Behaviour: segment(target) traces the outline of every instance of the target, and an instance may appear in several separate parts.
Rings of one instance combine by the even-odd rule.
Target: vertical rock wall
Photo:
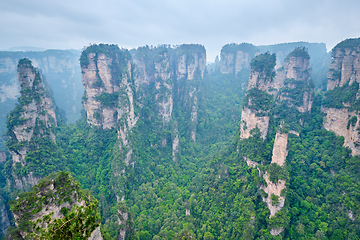
[[[19,99],[19,104],[10,114],[8,124],[8,128],[10,140],[8,147],[12,156],[13,168],[18,162],[22,166],[26,166],[25,157],[29,150],[30,142],[35,138],[41,138],[48,135],[54,143],[55,141],[55,136],[52,129],[57,123],[56,107],[51,96],[47,91],[41,75],[39,71],[33,67],[31,61],[27,59],[20,59],[18,66],[18,76],[21,89],[21,96]],[[15,187],[19,189],[26,189],[28,185],[33,186],[40,179],[31,172],[26,175],[19,178],[14,175]]]
[[[269,54],[264,54],[256,56],[251,64],[252,67],[249,79],[247,92],[244,101],[244,106],[242,111],[241,120],[240,139],[244,139],[252,137],[251,133],[253,129],[258,128],[260,133],[260,138],[265,142],[274,141],[272,152],[271,164],[263,167],[269,170],[261,171],[258,166],[259,163],[244,156],[248,166],[255,167],[259,169],[260,176],[264,178],[266,185],[258,187],[266,193],[266,197],[262,197],[269,209],[270,213],[270,218],[276,218],[279,211],[282,211],[285,203],[285,197],[286,182],[283,178],[274,183],[271,179],[269,168],[275,168],[276,165],[282,167],[286,164],[288,136],[288,132],[295,133],[300,126],[298,117],[291,116],[298,110],[298,116],[309,113],[311,109],[313,98],[313,89],[310,80],[311,72],[309,68],[309,54],[302,48],[297,48],[287,56],[284,63],[284,67],[277,69],[275,77],[272,72],[276,63],[275,59]],[[277,226],[270,229],[271,235],[279,235],[283,230],[285,226]],[[273,113],[273,110],[282,107],[281,112],[290,112],[282,116]],[[273,140],[268,135],[269,129],[273,130],[278,129]],[[275,203],[272,198],[277,199]],[[291,128],[296,126],[296,130]]]
[[[326,114],[323,125],[326,130],[335,132],[336,135],[344,137],[344,146],[348,147],[352,150],[352,155],[360,155],[360,128],[359,124],[360,116],[358,112],[360,109],[360,104],[359,100],[360,96],[360,91],[359,87],[360,81],[360,38],[357,39],[348,39],[341,42],[334,47],[332,51],[332,58],[327,77],[327,89],[328,91],[325,96],[325,102],[322,107],[321,110]],[[333,99],[326,99],[328,98],[335,98]],[[346,96],[346,98],[341,97]]]

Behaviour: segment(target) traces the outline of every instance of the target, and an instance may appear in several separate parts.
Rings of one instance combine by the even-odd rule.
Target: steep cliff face
[[[263,178],[266,184],[258,186],[265,193],[262,197],[270,212],[270,221],[274,221],[288,211],[284,208],[286,196],[285,192],[286,188],[286,171],[284,167],[288,152],[287,147],[288,143],[289,133],[299,135],[297,131],[301,130],[301,119],[310,112],[313,100],[313,91],[312,84],[310,80],[309,56],[304,48],[296,48],[285,59],[284,66],[278,69],[275,76],[274,70],[276,63],[275,56],[268,53],[259,55],[252,60],[251,65],[251,71],[248,84],[248,89],[244,101],[244,106],[241,114],[240,139],[249,142],[253,142],[257,141],[272,147],[271,161],[263,159],[264,155],[246,151],[242,154],[248,166],[257,168],[261,177]],[[286,225],[272,224],[269,226],[271,235],[277,235],[281,234]],[[274,175],[277,172],[281,177]],[[241,142],[239,146],[243,146]],[[267,162],[271,164],[263,164]]]
[[[245,69],[250,69],[250,63],[253,58],[259,54],[267,52],[276,54],[276,64],[275,68],[277,71],[282,68],[287,57],[295,48],[304,47],[306,48],[311,56],[310,63],[312,67],[312,78],[316,87],[320,87],[322,84],[324,75],[327,71],[330,63],[330,56],[327,52],[325,44],[320,43],[294,42],[292,43],[284,43],[273,45],[254,46],[254,45],[248,43],[236,44],[234,43],[223,46],[221,53],[221,60],[220,64],[222,73],[235,75]]]
[[[273,100],[273,95],[269,94],[275,75],[274,69],[276,61],[275,55],[271,55],[268,53],[259,55],[253,59],[251,63],[251,67],[252,67],[248,84],[248,89],[246,95],[244,99],[244,105],[243,110],[241,115],[240,138],[243,139],[250,137],[250,132],[255,128],[259,128],[262,138],[265,139],[267,134],[269,122],[269,118],[268,114]]]
[[[351,150],[353,155],[360,155],[360,131],[359,122],[360,116],[359,112],[360,108],[360,92],[359,88],[360,78],[359,72],[360,68],[360,56],[359,52],[360,48],[360,39],[348,39],[336,45],[332,51],[332,61],[327,76],[328,82],[327,87],[328,91],[325,93],[325,97],[322,104],[322,110],[326,115],[324,121],[324,128],[335,133],[337,135],[344,137],[344,146],[349,147]]]
[[[18,75],[21,88],[21,95],[19,99],[19,103],[14,110],[10,113],[7,126],[10,139],[7,143],[7,146],[12,156],[12,164],[15,169],[17,165],[23,167],[30,163],[25,161],[25,157],[28,152],[38,147],[37,145],[40,137],[43,140],[47,139],[53,143],[55,142],[55,136],[53,132],[53,129],[57,124],[59,118],[55,104],[43,81],[43,78],[38,70],[33,67],[31,61],[27,59],[20,59],[18,66]],[[30,170],[27,175],[20,176],[16,176],[13,174],[15,182],[15,187],[19,189],[25,189],[28,185],[32,186],[38,181],[39,177]]]
[[[127,174],[139,168],[142,163],[137,163],[140,152],[144,149],[169,149],[175,161],[179,151],[180,137],[196,140],[196,131],[198,104],[198,95],[205,69],[206,56],[204,47],[199,45],[183,45],[173,48],[168,46],[150,47],[146,46],[129,51],[120,49],[115,45],[100,44],[90,46],[83,51],[80,59],[82,72],[82,79],[85,89],[83,100],[87,120],[90,125],[104,129],[116,129],[118,138],[111,162],[111,170],[110,177],[114,183],[111,190],[116,198],[116,203],[111,203],[117,209],[116,213],[111,213],[119,226],[117,237],[123,240],[128,236],[132,219],[129,214],[126,201],[128,197],[125,190]],[[135,133],[142,135],[147,140],[139,140]],[[178,120],[185,121],[178,124]],[[182,129],[177,128],[181,124]],[[135,146],[133,141],[138,142]]]
[[[177,50],[176,68],[177,84],[177,89],[176,89],[179,99],[186,110],[190,110],[190,119],[191,121],[189,130],[191,139],[195,142],[196,140],[196,130],[198,110],[199,94],[201,83],[202,78],[203,78],[206,65],[206,55],[205,48],[200,45],[181,45]]]
[[[55,100],[60,108],[63,109],[67,117],[67,121],[74,122],[80,118],[81,102],[81,97],[84,90],[81,81],[81,75],[80,68],[78,61],[80,55],[80,51],[71,50],[48,50],[40,52],[12,52],[0,51],[0,100],[3,104],[0,110],[2,114],[4,106],[10,108],[5,113],[5,114],[13,108],[12,104],[16,102],[17,97],[20,96],[20,87],[17,80],[17,74],[16,70],[18,61],[23,58],[27,58],[32,61],[34,67],[42,69],[42,73],[47,76],[47,83],[51,86]]]
[[[335,134],[344,137],[344,146],[349,147],[352,151],[352,155],[360,155],[360,124],[359,126],[360,115],[355,113],[355,111],[349,112],[347,108],[340,109],[332,108],[328,108],[322,107],[321,109],[326,115],[323,126],[326,130],[335,132]]]
[[[134,105],[132,85],[131,79],[132,79],[131,57],[125,50],[121,50],[115,45],[108,46],[104,45],[92,45],[83,52],[81,58],[82,80],[85,90],[85,94],[83,98],[83,102],[89,124],[102,127],[104,129],[113,128],[118,120],[122,118],[124,114],[128,114],[128,123],[131,128],[136,122],[134,111]],[[110,52],[102,52],[102,48],[107,50]]]
[[[235,75],[245,68],[250,68],[250,63],[252,58],[255,56],[256,52],[256,47],[251,44],[243,43],[238,45],[236,44],[228,44],[223,47],[221,51],[221,55],[220,70],[223,74],[233,74]]]
[[[360,83],[360,54],[359,52],[360,48],[360,39],[349,39],[340,43],[334,47],[331,54],[332,58],[327,76],[328,81],[327,86],[327,90],[331,90],[336,87],[340,87],[347,83],[351,85],[354,81]]]
[[[43,179],[38,184],[34,186],[30,192],[20,194],[16,201],[12,204],[11,209],[14,215],[16,229],[9,232],[12,237],[31,238],[37,236],[59,237],[64,239],[73,236],[81,236],[90,239],[102,240],[103,239],[98,226],[100,218],[96,213],[98,209],[93,207],[97,205],[89,206],[95,202],[92,196],[80,189],[80,184],[73,179],[68,172],[61,172]],[[57,231],[63,228],[67,230]]]
[[[173,122],[171,138],[173,150],[172,153],[175,161],[175,156],[178,151],[179,141],[179,133],[176,122],[179,120],[174,117],[174,112],[181,113],[186,116],[186,121],[189,121],[187,132],[189,135],[184,137],[190,137],[192,141],[196,141],[196,130],[198,110],[200,85],[204,75],[206,63],[206,54],[205,49],[202,45],[189,44],[185,44],[174,48],[164,45],[152,48],[147,47],[141,47],[133,51],[133,57],[136,69],[135,80],[137,89],[141,89],[143,96],[138,96],[140,102],[146,101],[155,103],[157,107],[155,110],[158,116],[162,119],[163,125],[161,128],[166,128],[170,127],[169,122]],[[161,143],[164,147],[167,143],[167,137],[164,136]],[[140,104],[146,105],[144,102]],[[181,131],[180,134],[185,134]]]

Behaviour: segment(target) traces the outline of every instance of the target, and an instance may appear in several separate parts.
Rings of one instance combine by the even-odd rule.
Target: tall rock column
[[[260,129],[261,138],[265,139],[268,131],[269,123],[269,112],[274,99],[273,95],[269,93],[275,76],[274,68],[276,63],[276,56],[268,53],[264,53],[254,58],[251,63],[251,71],[246,94],[243,101],[244,103],[241,116],[240,135],[241,140],[251,136],[251,131],[256,128]]]
[[[27,189],[35,184],[42,177],[53,170],[46,168],[46,161],[51,161],[52,156],[48,152],[51,149],[44,149],[48,146],[55,145],[55,136],[52,129],[57,125],[58,120],[56,107],[53,100],[44,83],[43,78],[39,70],[34,68],[30,60],[24,58],[19,61],[18,68],[18,76],[21,89],[21,95],[19,98],[19,103],[9,115],[7,125],[7,133],[10,138],[6,144],[12,156],[12,178],[15,187],[19,189]],[[41,151],[47,152],[42,157],[36,155],[33,150],[37,149],[41,155]],[[42,142],[47,142],[46,147]],[[32,155],[28,156],[29,151]]]
[[[313,99],[313,90],[311,80],[310,82],[309,56],[307,52],[304,48],[297,48],[285,58],[284,66],[278,69],[275,76],[274,68],[276,63],[275,56],[268,53],[259,55],[252,60],[251,65],[252,69],[249,77],[248,88],[244,101],[244,105],[241,118],[241,130],[239,151],[244,150],[241,153],[248,166],[252,167],[256,167],[267,184],[258,186],[263,190],[263,194],[262,199],[266,204],[270,212],[269,221],[269,228],[272,235],[280,235],[286,225],[287,214],[288,210],[285,208],[286,192],[285,194],[287,177],[285,166],[288,152],[287,148],[289,133],[299,135],[303,117],[310,112]],[[272,144],[272,151],[271,156],[263,150]],[[284,221],[283,225],[277,223]],[[248,145],[253,143],[253,147]],[[258,150],[251,150],[253,148]]]
[[[118,239],[125,239],[128,228],[128,212],[125,205],[124,184],[124,176],[126,169],[132,162],[133,149],[129,137],[131,130],[135,125],[138,119],[135,114],[135,110],[136,98],[135,100],[136,89],[133,77],[133,66],[130,54],[127,50],[122,50],[116,45],[100,44],[98,45],[91,45],[82,52],[80,60],[82,73],[82,80],[85,90],[85,94],[83,98],[83,102],[86,113],[88,123],[93,126],[105,129],[116,128],[118,140],[112,157],[110,178],[114,184],[112,187],[113,193],[116,197],[117,217],[119,226]]]
[[[348,39],[341,42],[334,47],[332,51],[332,59],[327,76],[328,81],[327,86],[328,91],[325,94],[321,109],[326,114],[323,125],[325,129],[335,132],[336,135],[344,137],[344,146],[348,147],[352,150],[352,155],[360,155],[360,92],[359,88],[360,80],[360,38],[355,39]]]
[[[179,102],[185,110],[190,112],[190,121],[191,121],[189,130],[191,139],[195,142],[196,140],[196,133],[197,117],[199,100],[198,98],[198,94],[200,90],[202,77],[203,78],[206,65],[206,52],[204,47],[200,45],[190,44],[184,44],[176,49],[176,66],[177,86],[177,97]]]

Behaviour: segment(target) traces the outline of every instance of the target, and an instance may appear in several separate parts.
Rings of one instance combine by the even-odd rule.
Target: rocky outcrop
[[[284,164],[288,153],[287,148],[288,134],[286,133],[281,133],[279,130],[276,134],[275,138],[274,147],[273,145],[272,159],[271,163],[275,163],[279,165],[279,166],[283,166]]]
[[[256,56],[262,53],[268,52],[276,54],[276,64],[275,69],[280,70],[284,65],[284,61],[290,52],[292,52],[295,48],[304,47],[306,48],[311,56],[310,63],[314,69],[314,73],[312,77],[316,82],[316,85],[319,85],[323,79],[323,74],[326,73],[328,66],[328,56],[325,44],[321,43],[294,42],[292,43],[285,43],[273,45],[254,46],[254,45],[247,43],[236,44],[234,43],[223,46],[221,53],[220,71],[224,74],[230,74],[235,75],[246,69],[250,69],[250,61]]]
[[[251,67],[252,67],[248,84],[246,96],[244,98],[244,106],[241,115],[240,139],[244,139],[251,136],[250,132],[255,128],[259,129],[261,134],[261,138],[265,139],[267,134],[269,123],[269,118],[268,114],[272,96],[268,93],[270,90],[273,80],[275,74],[274,69],[276,59],[275,55],[271,55],[268,53],[259,55],[252,60]],[[266,98],[268,102],[266,103],[258,101],[261,98]]]
[[[155,102],[157,106],[156,112],[163,122],[163,127],[167,126],[171,120],[177,121],[173,118],[174,102],[178,102],[178,106],[185,108],[181,110],[189,113],[191,129],[189,132],[190,138],[196,142],[196,130],[198,106],[199,102],[198,93],[200,90],[200,82],[204,75],[206,63],[206,54],[205,49],[202,45],[189,44],[185,44],[174,48],[164,45],[156,47],[141,47],[134,51],[132,55],[136,70],[135,79],[137,89],[141,89],[145,96],[138,96],[142,98],[154,92]],[[175,140],[176,133],[174,131],[172,139]],[[151,88],[155,85],[155,89]],[[137,99],[141,102],[143,100]]]
[[[336,135],[344,137],[344,146],[348,147],[352,150],[352,155],[360,155],[360,115],[355,113],[355,111],[349,112],[347,108],[338,109],[334,108],[328,108],[322,107],[321,110],[326,114],[323,125],[325,129],[329,131],[333,131]],[[351,119],[354,119],[352,123]]]
[[[23,58],[27,58],[32,61],[33,66],[42,70],[42,74],[46,75],[48,84],[51,86],[55,100],[60,108],[63,109],[69,122],[74,122],[80,118],[81,102],[81,97],[84,90],[81,81],[81,76],[80,67],[78,63],[80,51],[71,50],[45,50],[47,51],[35,52],[14,52],[0,51],[0,101],[9,104],[16,101],[17,97],[20,96],[20,88],[18,83],[16,70],[18,61]],[[11,110],[10,108],[6,113]]]
[[[254,129],[254,128],[258,128],[260,130],[261,138],[265,140],[268,131],[269,121],[269,116],[257,116],[255,112],[250,109],[246,107],[244,107],[241,114],[240,137],[242,139],[249,138],[251,135],[250,131]]]
[[[341,42],[334,47],[332,51],[332,58],[327,77],[328,82],[327,85],[328,92],[326,92],[321,110],[326,114],[323,124],[324,128],[335,133],[336,135],[344,137],[344,146],[348,147],[352,150],[352,155],[360,155],[360,131],[359,122],[360,116],[357,112],[360,110],[359,105],[360,89],[359,91],[360,77],[360,38],[356,39],[348,39]],[[346,96],[346,98],[342,98],[342,96]]]
[[[180,134],[186,134],[194,141],[196,140],[196,131],[198,104],[198,95],[206,64],[206,56],[204,47],[197,45],[182,45],[172,49],[168,46],[150,47],[141,47],[132,51],[121,50],[115,45],[100,44],[91,46],[83,50],[80,60],[82,72],[82,79],[85,89],[83,101],[88,123],[93,126],[105,129],[116,128],[118,135],[117,149],[112,164],[113,192],[117,200],[117,223],[121,226],[118,233],[118,239],[125,239],[130,219],[126,205],[126,197],[123,183],[126,179],[125,174],[128,168],[135,167],[137,156],[133,156],[133,146],[131,140],[131,132],[141,116],[143,121],[150,121],[154,128],[165,129],[168,133],[160,136],[159,144],[149,141],[149,147],[154,148],[160,146],[165,148],[168,143],[172,144],[172,155],[174,162],[179,149]],[[181,133],[177,131],[177,120],[174,116],[174,110],[187,114],[190,129],[187,133]]]
[[[309,67],[309,56],[307,52],[304,48],[296,48],[285,58],[283,67],[278,68],[275,74],[274,70],[276,63],[275,56],[268,53],[259,55],[252,60],[251,64],[251,70],[246,94],[244,98],[244,106],[241,114],[240,139],[244,139],[258,136],[252,133],[259,133],[259,136],[265,143],[274,142],[272,152],[271,164],[259,166],[259,160],[263,155],[254,156],[253,152],[247,153],[243,153],[248,166],[258,169],[260,176],[262,176],[266,184],[258,187],[265,192],[262,198],[270,212],[270,218],[276,218],[280,217],[284,210],[286,182],[284,178],[285,165],[288,152],[287,147],[289,133],[299,136],[298,132],[301,128],[301,118],[311,111],[313,99],[313,88],[310,79],[311,71]],[[270,231],[273,236],[279,235],[283,231],[285,226],[279,225],[272,225]],[[269,129],[273,130],[278,129],[273,140],[268,134]],[[256,162],[248,156],[258,157]],[[252,131],[257,128],[260,131]],[[279,211],[283,211],[279,216]]]
[[[360,83],[360,43],[359,39],[348,39],[334,46],[331,54],[332,58],[327,76],[328,83],[327,84],[327,90],[331,90],[336,87],[340,87],[347,83],[351,85],[354,81]]]
[[[74,224],[79,224],[78,231],[82,231],[83,236],[86,236],[85,230],[80,227],[81,222],[70,222],[73,218],[75,219],[80,211],[83,212],[94,200],[92,196],[88,195],[79,188],[80,184],[73,179],[68,172],[60,172],[55,175],[51,175],[39,181],[39,184],[34,186],[30,192],[20,194],[20,195],[12,205],[11,209],[14,215],[15,226],[17,227],[17,231],[21,236],[23,238],[28,238],[30,233],[40,234],[42,233],[37,231],[35,226],[45,229],[56,219],[64,219],[68,212],[72,212],[73,215],[60,226],[64,226]],[[92,213],[88,212],[86,217],[90,223],[96,224],[93,228],[93,230],[88,239],[97,240],[101,240],[103,239],[101,234],[98,221],[101,220],[96,216],[94,220],[90,220]],[[50,221],[45,219],[50,216]],[[94,211],[98,211],[95,207]]]
[[[177,57],[175,61],[176,70],[175,74],[177,77],[177,89],[175,90],[178,95],[179,100],[185,108],[186,111],[190,111],[190,119],[191,123],[190,136],[195,143],[196,139],[196,134],[197,116],[199,104],[198,94],[200,90],[201,81],[204,75],[206,64],[206,54],[205,49],[202,45],[189,44],[185,44],[175,49]]]
[[[221,73],[226,74],[231,74],[235,75],[244,69],[249,69],[251,60],[255,55],[256,48],[254,45],[246,43],[238,44],[233,44],[228,44],[222,47],[220,58],[221,56],[220,69]]]
[[[8,124],[8,134],[10,138],[7,145],[12,156],[13,167],[18,163],[25,167],[25,157],[27,153],[34,144],[33,141],[39,138],[49,137],[55,143],[55,136],[52,129],[57,125],[58,118],[55,104],[43,80],[43,78],[39,71],[33,67],[31,61],[27,59],[20,59],[18,66],[18,75],[21,88],[21,95],[19,99],[19,104],[10,114]],[[25,189],[27,185],[33,186],[40,179],[31,172],[30,171],[26,176],[18,177],[14,175],[15,187],[19,189]]]
[[[117,46],[111,46],[115,52],[111,54],[102,53],[101,51],[97,52],[98,48],[101,49],[101,45],[94,45],[86,49],[82,54],[82,58],[83,60],[81,65],[82,73],[82,80],[85,90],[85,94],[83,102],[88,121],[91,125],[100,126],[104,129],[113,128],[117,122],[124,114],[128,114],[128,120],[129,126],[133,126],[135,123],[133,93],[132,87],[130,84],[131,74],[132,72],[130,55],[124,51],[123,53]]]
[[[270,217],[274,217],[276,213],[282,209],[284,205],[285,201],[285,196],[282,196],[282,190],[285,189],[286,185],[285,186],[286,182],[285,181],[280,179],[277,183],[273,183],[269,178],[269,177],[268,173],[264,173],[263,177],[266,182],[266,186],[261,186],[260,189],[262,189],[268,194],[267,198],[263,197],[263,201],[267,204],[268,208],[270,211]],[[271,198],[272,194],[278,197],[278,202],[274,203]]]
[[[0,197],[0,235],[5,233],[6,229],[11,226],[11,217],[10,213],[7,208],[5,199],[1,196]]]

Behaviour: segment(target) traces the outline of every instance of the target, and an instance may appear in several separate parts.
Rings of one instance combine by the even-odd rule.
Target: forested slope
[[[52,151],[40,147],[36,138],[34,142],[36,147],[26,154],[23,167],[8,161],[4,174],[7,179],[15,179],[13,174],[31,174],[39,180],[45,173],[37,168],[44,162],[46,173],[64,170],[72,172],[83,188],[89,189],[100,204],[102,235],[104,239],[331,239],[358,239],[360,234],[359,213],[359,156],[349,148],[340,133],[350,132],[356,135],[359,122],[357,108],[358,78],[353,68],[342,68],[338,62],[356,65],[357,57],[345,58],[351,54],[348,44],[340,43],[343,54],[332,52],[346,61],[334,57],[331,70],[327,81],[335,81],[336,76],[351,76],[341,84],[326,92],[315,92],[312,79],[311,56],[305,47],[295,47],[279,62],[276,54],[266,53],[246,57],[237,72],[224,73],[225,62],[208,73],[205,67],[206,53],[203,46],[194,44],[182,45],[175,48],[165,45],[154,47],[145,46],[129,51],[116,46],[103,44],[90,46],[83,51],[80,60],[85,91],[83,101],[85,113],[76,124],[58,124],[50,129],[54,136]],[[323,110],[333,108],[352,112],[345,120],[346,125],[336,125],[340,132],[327,128],[326,122],[332,112]],[[341,107],[331,106],[347,88],[353,89],[350,96],[340,101]],[[18,193],[5,186],[5,196],[14,197]],[[34,160],[33,153],[39,154],[39,165],[34,166],[30,164]],[[358,48],[357,40],[352,40],[350,48]],[[354,148],[357,140],[350,137]],[[13,123],[10,128],[18,125]]]

